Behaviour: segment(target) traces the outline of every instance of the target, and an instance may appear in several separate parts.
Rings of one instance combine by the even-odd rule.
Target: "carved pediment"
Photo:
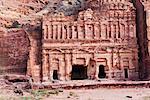
[[[72,51],[74,52],[72,53],[89,53],[90,51],[82,49],[77,49]]]
[[[59,49],[53,49],[49,51],[52,53],[63,53],[63,51]]]

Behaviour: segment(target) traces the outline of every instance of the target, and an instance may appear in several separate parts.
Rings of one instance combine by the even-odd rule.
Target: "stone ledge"
[[[47,82],[40,84],[34,84],[33,82],[32,87],[34,89],[61,89],[59,88],[66,89],[88,89],[103,88],[138,88],[140,87],[144,88],[142,87],[149,88],[150,86],[150,81],[112,81],[114,80],[109,81],[105,80],[99,81],[92,80],[94,81],[88,80],[90,81],[86,80],[85,82],[83,81],[79,81],[75,82],[73,81],[63,82],[65,83],[57,81],[53,83],[51,82],[49,82],[45,83]]]

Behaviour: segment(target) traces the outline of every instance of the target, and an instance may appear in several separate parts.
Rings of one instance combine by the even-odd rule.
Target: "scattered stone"
[[[47,92],[50,94],[54,94],[57,95],[59,94],[59,91],[58,90],[55,90]]]
[[[132,98],[132,96],[125,96],[128,98]]]
[[[22,90],[17,88],[16,86],[14,92],[14,93],[18,94],[22,96],[23,96],[23,91]]]
[[[72,98],[69,96],[67,96],[67,98]]]
[[[63,90],[61,89],[57,90],[60,92],[63,92]]]

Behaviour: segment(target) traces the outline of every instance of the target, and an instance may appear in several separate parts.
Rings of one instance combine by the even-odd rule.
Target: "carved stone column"
[[[61,35],[62,33],[61,28],[61,24],[59,22],[57,27],[58,31],[58,35],[57,38],[60,39],[61,39]]]
[[[75,27],[77,27],[73,25],[72,28],[72,39],[76,39],[77,33],[77,31]]]
[[[107,62],[109,73],[108,78],[111,79],[112,79],[112,73],[111,75],[112,72],[112,68],[113,64],[112,60],[113,62],[113,56],[112,52],[113,54],[112,50],[114,49],[110,48],[107,48],[107,50],[111,55],[110,54],[109,58]]]
[[[62,39],[66,39],[67,33],[67,25],[63,24],[62,25]]]
[[[107,36],[110,40],[111,36],[111,30],[110,21],[109,24],[107,26]]]
[[[65,67],[66,73],[65,72],[66,80],[70,80],[71,78],[70,74],[71,72],[72,67],[71,69],[72,65],[71,64],[71,54],[67,53],[66,55],[65,53],[65,58],[66,66],[65,64],[66,69]]]
[[[65,28],[67,28],[66,37],[67,39],[71,39],[69,38],[70,36],[70,30],[71,32],[69,25],[69,23],[67,23],[67,27]]]
[[[65,56],[63,53],[62,56],[60,59],[60,64],[61,66],[59,68],[59,80],[63,80],[61,81],[65,80],[65,66],[66,68],[65,63],[65,58],[64,60]]]
[[[42,69],[43,73],[42,71],[43,75],[43,81],[48,81],[49,76],[48,78],[49,75],[48,72],[49,74],[49,54],[43,54],[43,62]]]
[[[57,32],[57,28],[56,24],[53,24],[53,39],[56,39]]]
[[[48,39],[52,39],[52,32],[53,34],[52,30],[52,26],[51,23],[48,27]]]
[[[86,39],[93,39],[94,29],[94,27],[92,23],[88,23],[91,25],[87,25],[86,23],[85,27],[86,33],[85,31],[86,35]]]
[[[120,26],[120,37],[123,39],[125,35],[125,24],[121,23]]]
[[[110,69],[109,68],[110,74],[110,78],[112,78],[113,74],[112,76],[113,70],[112,70],[114,66],[114,48],[111,48],[111,67],[109,67]]]
[[[88,27],[86,23],[85,24],[85,39],[88,39]]]
[[[101,35],[102,39],[107,39],[107,25],[103,24],[105,25],[102,25],[102,30]]]
[[[99,29],[99,23],[95,23],[94,26],[94,39],[99,39],[100,38],[99,33],[100,32]]]
[[[78,37],[79,39],[83,39],[84,35],[84,32],[83,34],[82,29],[80,25],[78,25]]]
[[[98,75],[99,73],[99,66],[100,65],[96,64],[96,70],[95,75],[95,79],[99,79]]]
[[[116,24],[116,38],[119,38],[119,26],[120,25]]]
[[[44,39],[47,39],[48,37],[48,26],[47,25],[43,25],[43,31],[44,29],[43,33]]]

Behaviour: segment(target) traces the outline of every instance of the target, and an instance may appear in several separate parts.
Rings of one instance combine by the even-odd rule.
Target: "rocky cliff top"
[[[46,13],[55,13],[62,12],[66,15],[70,15],[75,13],[79,10],[83,9],[84,7],[85,0],[1,0],[0,3],[0,27],[7,27],[11,26],[14,21],[19,20],[22,22],[27,21],[27,23],[31,21],[28,20],[32,20],[35,19],[40,16],[41,16]]]

